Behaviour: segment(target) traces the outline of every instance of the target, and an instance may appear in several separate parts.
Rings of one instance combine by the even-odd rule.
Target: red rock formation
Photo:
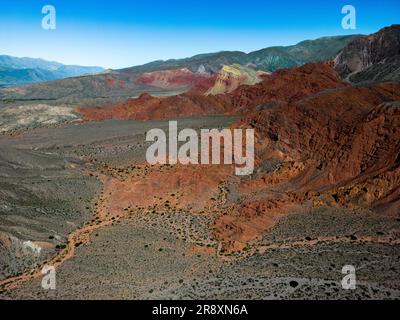
[[[142,74],[136,81],[137,84],[149,85],[162,88],[177,88],[189,86],[195,86],[202,83],[211,78],[211,75],[204,73],[194,73],[187,69],[176,69],[174,70],[164,70],[151,72]]]
[[[259,239],[281,214],[296,206],[302,206],[309,200],[318,205],[326,203],[336,206],[355,208],[370,208],[380,213],[400,215],[400,103],[392,101],[400,101],[400,83],[386,83],[362,87],[347,87],[325,91],[279,107],[251,113],[239,123],[241,127],[254,127],[257,133],[257,144],[256,148],[259,164],[278,158],[283,163],[277,171],[263,173],[263,170],[252,180],[241,183],[237,188],[243,197],[242,204],[216,221],[214,228],[217,236],[228,245],[226,250],[234,250],[241,247],[241,244]]]
[[[265,76],[263,81],[253,86],[243,85],[231,93],[214,96],[210,95],[206,96],[203,94],[209,87],[213,80],[212,78],[200,81],[188,92],[179,95],[161,98],[143,94],[138,98],[130,99],[125,102],[104,108],[78,109],[77,111],[82,114],[89,120],[100,120],[112,118],[119,119],[132,119],[143,120],[168,119],[196,115],[223,114],[244,114],[257,108],[266,108],[265,103],[278,102],[291,102],[320,91],[326,89],[346,86],[331,66],[325,63],[303,65],[297,68],[278,71],[270,76]]]
[[[259,71],[251,67],[239,65],[240,64],[235,64],[231,65],[224,65],[220,71],[215,74],[215,82],[206,93],[214,95],[219,94],[229,93],[233,91],[242,85],[253,85],[262,81],[262,76],[268,74],[267,72]]]
[[[146,93],[137,98],[129,99],[125,102],[117,104],[107,108],[87,108],[78,110],[86,119],[91,120],[118,119],[152,120],[165,119],[170,119],[188,116],[215,114],[223,114],[229,111],[227,107],[213,97],[207,97],[203,95],[195,93],[188,92],[183,94],[169,97],[153,97]]]
[[[276,72],[269,76],[264,76],[264,81],[252,86],[243,85],[230,94],[222,95],[219,97],[239,113],[245,113],[255,108],[262,109],[268,107],[271,102],[279,103],[284,102],[289,103],[319,92],[323,90],[328,89],[347,86],[342,81],[336,71],[332,68],[331,64],[325,63],[314,63],[291,69],[283,69]]]
[[[308,187],[321,188],[340,183],[366,173],[378,170],[393,163],[399,149],[398,108],[380,104],[387,102],[400,100],[400,84],[394,83],[388,83],[371,86],[361,87],[349,87],[325,91],[294,103],[288,104],[272,110],[264,110],[250,115],[242,122],[243,126],[253,126],[256,130],[261,144],[267,145],[276,154],[278,150],[283,159],[313,162],[324,171],[319,173],[318,177],[308,182]]]
[[[400,81],[400,75],[399,69],[400,63],[400,25],[396,24],[382,29],[375,33],[368,36],[361,37],[353,41],[340,51],[334,60],[335,68],[343,78],[346,78],[352,82],[379,81]]]
[[[400,107],[395,101],[400,101],[400,83],[388,83],[359,86],[352,86],[343,82],[329,63],[318,63],[287,70],[282,70],[264,78],[262,82],[252,86],[243,85],[229,94],[211,95],[206,96],[195,91],[175,96],[161,98],[144,95],[107,108],[80,110],[89,119],[103,119],[112,118],[145,120],[174,118],[183,116],[230,113],[241,114],[245,117],[236,126],[256,129],[256,156],[257,172],[250,181],[235,183],[235,187],[241,198],[240,204],[232,203],[230,209],[215,222],[213,229],[216,235],[225,245],[226,250],[242,249],[247,242],[257,240],[282,214],[304,206],[325,204],[353,208],[371,208],[380,212],[399,215],[400,195]],[[280,163],[276,170],[268,171],[263,168],[270,162]]]

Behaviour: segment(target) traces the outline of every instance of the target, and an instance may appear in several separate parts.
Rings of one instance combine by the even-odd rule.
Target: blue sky
[[[260,0],[204,0],[200,1],[186,0],[153,1],[89,0],[0,0],[0,54],[19,56],[39,57],[68,64],[97,65],[109,68],[120,68],[140,64],[159,59],[182,58],[201,53],[229,50],[238,50],[247,52],[274,45],[290,45],[306,39],[312,39],[323,36],[358,33],[365,34],[372,33],[385,26],[400,22],[400,0],[348,0],[344,1],[334,0],[323,1],[309,0],[300,1],[284,0],[280,1]],[[344,30],[341,26],[342,17],[341,8],[347,4],[353,5],[357,12],[357,30]],[[42,7],[49,4],[56,8],[57,26],[56,30],[45,30],[41,28]]]

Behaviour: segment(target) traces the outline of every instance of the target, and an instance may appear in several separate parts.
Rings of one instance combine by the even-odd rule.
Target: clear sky
[[[107,68],[120,68],[141,64],[158,59],[181,58],[203,53],[225,50],[238,50],[247,52],[269,46],[294,44],[305,39],[312,39],[323,36],[358,33],[366,34],[375,32],[382,27],[400,22],[400,0],[302,0],[283,0],[279,1],[261,0],[171,0],[167,1],[155,0],[128,1],[116,0],[0,0],[0,54],[6,54],[20,57],[25,56],[57,61],[67,64],[98,65]],[[348,3],[356,8],[357,30],[344,30],[341,26],[342,17],[341,8]],[[40,22],[44,16],[41,12],[43,6],[50,4],[56,8],[57,30],[43,30]]]

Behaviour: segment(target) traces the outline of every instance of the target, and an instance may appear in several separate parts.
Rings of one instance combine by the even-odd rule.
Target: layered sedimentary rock
[[[254,128],[256,133],[256,173],[249,179],[234,183],[231,191],[240,201],[227,202],[230,209],[212,224],[213,233],[224,243],[224,250],[241,250],[250,242],[259,239],[283,214],[313,206],[324,205],[351,208],[367,208],[383,214],[399,214],[400,198],[399,190],[400,180],[399,164],[400,116],[398,104],[400,100],[400,85],[397,81],[353,86],[344,81],[332,62],[307,64],[298,68],[280,70],[270,75],[262,75],[262,81],[252,85],[242,85],[230,92],[214,95],[201,91],[192,90],[186,93],[170,97],[158,98],[147,95],[105,108],[79,110],[88,119],[105,119],[112,118],[146,120],[151,119],[167,119],[194,115],[217,114],[235,114],[244,116],[234,127]]]
[[[284,213],[309,205],[317,206],[326,205],[353,208],[370,208],[381,214],[400,214],[400,111],[399,107],[400,83],[386,83],[361,87],[345,87],[328,90],[300,100],[250,114],[238,125],[244,128],[253,127],[257,134],[257,143],[256,147],[258,170],[251,181],[242,182],[238,187],[243,198],[239,205],[235,205],[232,211],[218,220],[214,226],[216,234],[230,244],[229,249],[241,249],[246,242],[258,239]]]
[[[143,94],[137,98],[129,99],[125,102],[119,103],[109,107],[103,108],[77,109],[79,113],[83,114],[86,119],[91,120],[118,119],[151,120],[168,119],[196,115],[221,114],[225,113],[229,110],[223,104],[213,97],[207,97],[201,94],[194,93],[188,93],[167,97],[155,97],[148,94]]]
[[[215,95],[204,92],[204,86],[192,88],[189,92],[174,96],[164,97],[156,97],[144,94],[137,98],[128,99],[126,102],[115,104],[107,107],[82,109],[77,110],[89,120],[118,119],[128,119],[145,120],[166,119],[196,115],[223,114],[243,114],[255,109],[267,108],[272,103],[289,102],[323,90],[340,86],[346,86],[332,67],[326,63],[317,64],[308,64],[297,68],[281,70],[269,75],[259,75],[264,80],[254,85],[243,85],[229,93]]]
[[[184,67],[183,69],[167,70],[156,71],[142,74],[136,81],[137,84],[148,85],[156,87],[165,88],[176,88],[188,86],[195,86],[207,80],[211,75],[204,73],[194,73]]]
[[[336,69],[342,77],[356,83],[367,81],[400,81],[400,25],[392,25],[394,26],[384,28],[374,34],[356,39],[344,48],[340,52],[334,59]]]
[[[250,67],[237,64],[233,64],[235,65],[225,66],[216,74],[215,78],[215,82],[211,88],[205,93],[214,95],[218,94],[229,93],[236,89],[241,85],[253,85],[257,83],[262,81],[262,75],[265,75],[269,73],[256,70]]]

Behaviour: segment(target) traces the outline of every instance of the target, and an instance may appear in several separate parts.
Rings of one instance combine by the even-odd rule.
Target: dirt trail
[[[90,234],[94,231],[109,225],[123,217],[115,214],[107,214],[104,210],[107,200],[101,197],[100,198],[95,210],[94,218],[73,232],[68,237],[68,241],[66,247],[58,252],[52,259],[34,268],[34,269],[17,276],[8,278],[0,281],[0,291],[10,290],[13,289],[21,283],[44,276],[41,272],[42,268],[46,265],[53,266],[56,268],[66,261],[74,256],[76,247],[90,242]],[[100,181],[103,183],[103,189],[105,184],[110,182],[113,178],[103,176],[99,176]]]
[[[154,198],[148,199],[142,194],[156,195],[161,181],[168,186],[158,193],[160,204],[166,199],[166,193],[182,194],[178,201],[194,209],[195,204],[199,202],[203,204],[208,203],[208,198],[213,196],[217,192],[220,181],[230,175],[231,169],[225,170],[209,166],[207,172],[202,168],[196,168],[196,174],[189,175],[188,166],[176,166],[170,169],[151,168],[147,165],[141,166],[137,165],[135,170],[125,172],[121,169],[113,169],[103,172],[101,170],[88,173],[97,177],[103,184],[102,195],[96,203],[95,214],[91,220],[70,234],[65,248],[61,250],[50,260],[20,275],[0,281],[0,291],[12,290],[21,283],[44,276],[40,270],[46,265],[57,267],[74,256],[76,247],[90,243],[90,234],[94,231],[112,224],[117,221],[130,215],[135,212],[133,208],[135,203],[143,208],[154,207]],[[201,185],[203,199],[193,190],[194,186],[198,191]],[[209,171],[214,174],[208,176]]]
[[[125,170],[108,168],[102,171],[96,170],[90,173],[97,176],[103,186],[101,195],[96,204],[93,218],[68,236],[66,247],[61,250],[50,260],[20,275],[0,281],[0,291],[12,290],[20,284],[44,276],[41,272],[44,265],[50,265],[56,268],[66,261],[74,256],[77,247],[90,243],[90,236],[93,231],[103,228],[131,215],[141,208],[165,209],[162,205],[167,203],[172,206],[178,206],[183,204],[192,211],[206,212],[213,207],[216,211],[227,200],[223,196],[220,204],[217,198],[224,190],[220,190],[221,183],[231,176],[231,171],[227,169],[223,170],[215,167],[193,168],[182,166],[167,168],[151,168],[147,166],[137,166]],[[400,240],[381,237],[361,237],[354,239],[347,237],[320,237],[315,239],[305,240],[290,240],[279,243],[257,244],[240,257],[251,255],[256,252],[263,252],[279,248],[286,249],[297,247],[311,246],[326,242],[335,243],[343,242],[364,243],[400,244]],[[254,222],[260,223],[260,219],[252,215],[253,209],[263,209],[270,214],[274,213],[273,217],[264,215],[268,223],[272,222],[278,208],[283,209],[281,202],[271,207],[268,202],[264,201],[249,207],[250,212],[246,219],[254,218]],[[222,215],[220,220],[226,225],[229,215]],[[229,236],[225,233],[219,240],[230,240]],[[163,192],[160,191],[159,183],[167,186]],[[154,195],[154,198],[148,199],[142,194]],[[217,250],[217,254],[220,258],[225,259],[224,255]],[[254,225],[245,224],[251,231]],[[245,207],[241,212],[242,215],[246,213]],[[265,223],[260,225],[265,228]]]

